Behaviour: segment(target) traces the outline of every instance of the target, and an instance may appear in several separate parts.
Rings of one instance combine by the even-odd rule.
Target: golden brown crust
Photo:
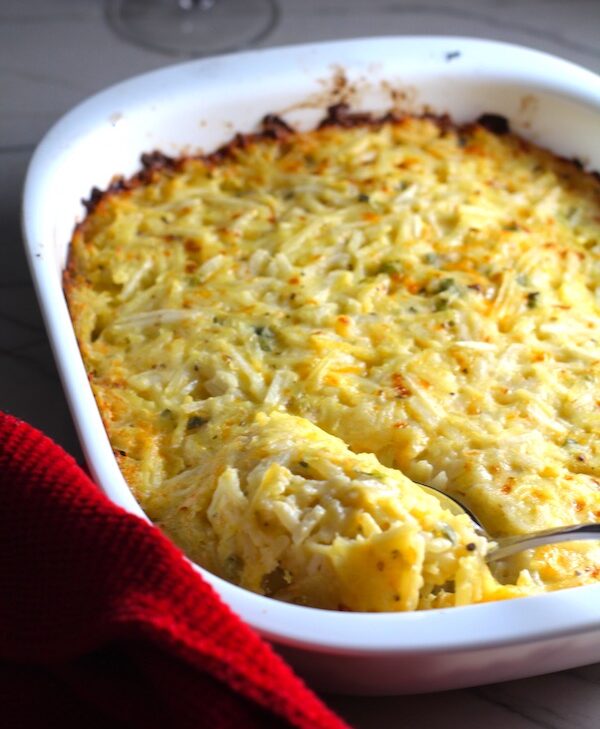
[[[275,114],[268,114],[262,119],[260,132],[237,134],[228,142],[211,153],[203,155],[183,155],[177,158],[171,157],[157,150],[142,154],[141,159],[142,169],[130,178],[116,177],[104,192],[95,186],[91,191],[90,198],[82,200],[88,215],[97,209],[101,202],[110,196],[124,193],[142,185],[150,184],[155,178],[157,172],[168,170],[179,171],[189,159],[202,160],[211,165],[217,165],[234,155],[236,151],[263,140],[283,141],[296,134],[296,130]],[[532,148],[527,142],[513,135],[508,118],[499,114],[487,112],[479,116],[476,121],[457,125],[448,114],[437,115],[430,112],[426,112],[416,117],[428,120],[436,124],[444,134],[454,130],[458,134],[471,132],[478,126],[498,136],[511,135],[522,143],[524,151],[528,151]],[[329,107],[326,115],[316,128],[320,129],[336,126],[340,128],[350,128],[360,126],[369,126],[378,127],[387,123],[400,123],[409,116],[390,112],[377,116],[369,112],[355,112],[345,103],[339,103]],[[589,176],[595,183],[600,183],[600,173],[593,171],[586,171],[580,159],[555,156],[558,160]]]
[[[208,165],[217,165],[230,158],[239,150],[245,148],[254,143],[266,140],[283,141],[298,132],[276,114],[268,114],[262,119],[260,131],[246,134],[237,134],[229,141],[211,153],[203,155],[183,155],[177,158],[171,157],[157,150],[142,154],[141,161],[142,169],[130,178],[116,177],[104,192],[94,186],[89,198],[82,200],[88,215],[96,210],[103,200],[113,195],[129,191],[152,182],[156,172],[167,170],[179,171],[189,159],[205,161]],[[407,116],[389,112],[380,116],[376,116],[369,112],[353,112],[347,103],[338,103],[328,108],[327,114],[318,125],[318,129],[336,126],[340,128],[349,128],[361,126],[369,126],[378,127],[387,123],[401,123]],[[419,117],[434,122],[443,131],[467,129],[473,125],[456,125],[448,115],[437,115],[430,113],[424,113]]]

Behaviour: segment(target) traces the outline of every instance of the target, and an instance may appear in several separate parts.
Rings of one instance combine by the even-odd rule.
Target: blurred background
[[[19,216],[22,184],[33,150],[49,127],[72,106],[107,86],[131,76],[184,59],[130,41],[117,16],[116,0],[0,0],[0,321],[0,407],[38,426],[81,461],[81,456],[33,292],[22,247]],[[600,0],[310,0],[268,0],[270,16],[265,25],[253,30],[254,48],[361,36],[427,34],[475,36],[512,42],[547,51],[600,73]],[[559,729],[591,729],[600,725],[598,694],[600,666],[593,666],[550,676],[428,697],[376,699],[331,699],[330,703],[359,727],[429,727],[432,722],[458,723],[465,728],[485,725],[487,729],[533,729],[538,726]],[[137,0],[137,12],[154,0]],[[230,0],[216,0],[225,14]],[[203,0],[208,12],[214,0]]]

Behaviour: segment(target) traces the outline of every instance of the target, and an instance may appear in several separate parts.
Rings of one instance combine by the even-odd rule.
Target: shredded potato
[[[83,357],[109,435],[125,477],[148,515],[196,562],[243,587],[284,600],[326,608],[366,611],[412,610],[470,604],[584,584],[600,577],[598,542],[551,546],[517,556],[492,574],[484,562],[489,543],[475,533],[468,518],[451,514],[413,482],[427,482],[463,499],[495,537],[600,519],[600,183],[591,175],[509,133],[493,133],[483,123],[457,127],[444,120],[411,117],[373,121],[339,114],[316,130],[300,134],[273,120],[267,134],[245,137],[209,158],[151,158],[142,174],[92,198],[89,214],[74,235],[64,285]]]

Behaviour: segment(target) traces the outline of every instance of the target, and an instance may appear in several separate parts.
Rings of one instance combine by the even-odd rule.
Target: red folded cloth
[[[0,722],[7,727],[73,727],[123,729],[127,727],[224,728],[295,727],[310,729],[342,729],[346,726],[302,682],[255,632],[230,611],[169,541],[155,528],[111,503],[62,449],[29,425],[0,412],[0,697]]]

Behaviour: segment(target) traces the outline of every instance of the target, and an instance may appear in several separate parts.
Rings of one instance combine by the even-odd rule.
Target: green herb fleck
[[[268,352],[272,352],[272,346],[275,335],[271,329],[268,326],[261,325],[253,327],[253,328],[259,339],[259,345],[262,350]]]
[[[234,582],[238,582],[244,566],[244,560],[239,555],[231,554],[224,560],[224,566],[225,576],[230,580]]]
[[[399,271],[398,266],[392,262],[383,262],[380,266],[377,272],[378,273],[386,274],[390,275],[397,274]]]
[[[450,580],[441,585],[435,585],[431,591],[433,595],[437,595],[441,593],[453,593],[455,590],[455,582],[452,580]]]
[[[438,293],[446,291],[453,288],[456,288],[456,284],[454,278],[443,278],[439,283],[437,289]]]
[[[566,214],[566,218],[570,219],[575,216],[575,215],[578,211],[577,207],[572,206],[567,210]]]
[[[458,539],[457,535],[455,531],[451,526],[444,522],[439,524],[439,530],[445,538],[449,540],[454,547],[458,543]]]
[[[376,479],[381,481],[385,481],[386,476],[383,472],[379,471],[367,472],[358,470],[354,470],[354,478],[361,479],[367,478],[368,479]]]
[[[187,430],[193,430],[203,426],[204,425],[209,422],[208,419],[198,416],[193,416],[188,419],[186,427]]]
[[[533,309],[537,307],[539,300],[540,292],[534,291],[527,294],[527,306],[529,309]]]
[[[289,572],[285,570],[280,566],[277,566],[273,571],[263,576],[261,582],[261,586],[265,595],[270,596],[274,595],[281,590],[289,585],[291,581],[291,576]]]
[[[370,196],[364,193],[360,193],[357,198],[359,202],[368,203],[370,200]]]

